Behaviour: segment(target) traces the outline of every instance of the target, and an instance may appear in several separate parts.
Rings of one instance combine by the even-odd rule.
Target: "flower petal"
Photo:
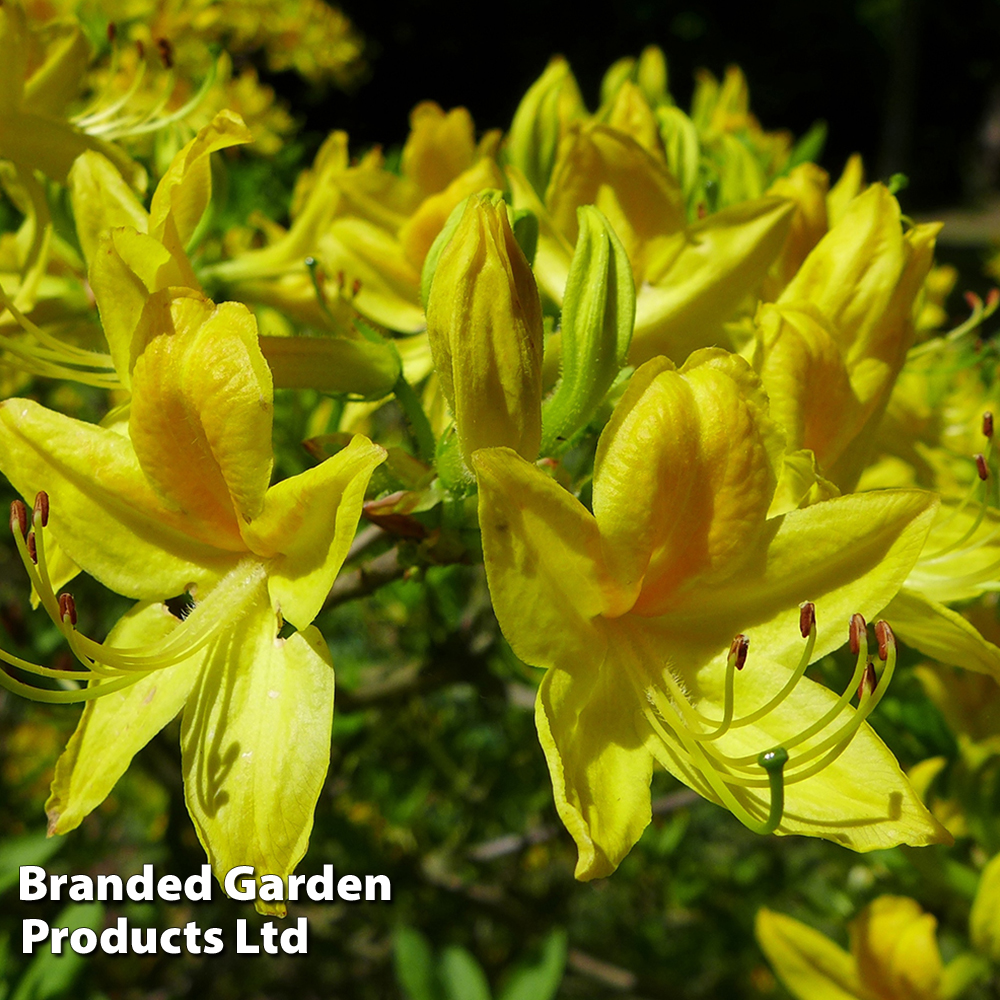
[[[557,812],[578,845],[577,879],[587,880],[611,874],[639,838],[651,819],[650,790],[653,760],[633,722],[637,709],[627,685],[611,663],[601,661],[599,647],[573,662],[572,670],[555,668],[547,671],[538,691],[535,716],[539,738],[549,766]]]
[[[183,715],[181,740],[186,804],[219,881],[236,865],[252,865],[257,875],[272,874],[287,878],[307,850],[315,808],[328,769],[334,694],[334,674],[325,640],[312,626],[284,640],[277,638],[277,622],[264,588],[255,610],[215,643]],[[257,903],[259,910],[284,915],[284,903]]]
[[[638,365],[662,353],[679,363],[694,349],[728,342],[721,326],[750,292],[758,286],[782,246],[792,217],[793,204],[785,199],[766,197],[727,207],[690,227],[682,244],[674,248],[672,255],[659,261],[657,269],[645,283],[637,276],[636,324],[629,352],[629,363]]]
[[[139,750],[180,712],[194,685],[204,658],[204,652],[200,651],[184,661],[144,675],[131,686],[88,702],[77,728],[57,763],[51,793],[46,805],[50,834],[63,834],[75,829],[88,814],[105,799]],[[139,604],[123,617],[108,636],[107,646],[137,647],[163,639],[181,623],[161,603]]]
[[[116,592],[141,600],[158,600],[181,593],[192,583],[209,584],[233,566],[234,555],[190,536],[186,517],[164,508],[141,470],[129,440],[116,431],[87,424],[48,410],[30,400],[12,399],[0,403],[0,469],[30,504],[41,489],[50,495],[52,533],[69,559]]]
[[[786,915],[763,908],[758,911],[755,923],[755,931],[758,942],[781,981],[791,993],[802,1000],[858,1000],[863,994],[853,957],[820,932]]]
[[[601,649],[604,639],[592,620],[615,600],[604,568],[600,537],[594,517],[568,492],[509,448],[480,449],[472,456],[479,483],[479,514],[486,570],[492,600],[501,628],[518,657],[537,667],[565,666],[579,656]]]
[[[385,459],[385,450],[359,435],[344,449],[318,466],[278,483],[267,491],[260,516],[242,528],[247,545],[257,554],[274,560],[269,566],[268,588],[277,611],[300,630],[309,625],[318,613],[338,573],[355,534],[367,486],[373,469]]]
[[[1000,683],[1000,648],[985,639],[973,625],[958,613],[912,589],[908,586],[900,590],[885,610],[885,615],[900,638],[923,653],[943,663],[991,675]]]
[[[132,373],[133,394],[129,427],[133,446],[146,476],[166,506],[186,515],[192,535],[226,548],[243,549],[237,517],[247,522],[260,514],[271,473],[272,382],[270,372],[258,346],[256,320],[244,305],[228,302],[215,306],[208,299],[174,295],[168,290],[151,297],[144,316],[149,326],[136,338],[140,349]]]
[[[877,996],[900,997],[909,1000],[939,1000],[942,964],[935,935],[937,921],[932,915],[924,912],[915,900],[904,897],[881,896],[867,907],[850,926],[851,949],[856,961],[860,978],[867,991]]]

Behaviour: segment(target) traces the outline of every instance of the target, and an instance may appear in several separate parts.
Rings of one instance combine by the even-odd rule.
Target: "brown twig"
[[[386,584],[403,576],[408,568],[400,563],[398,549],[394,547],[374,558],[365,564],[340,575],[335,582],[323,607],[328,609],[369,594]]]

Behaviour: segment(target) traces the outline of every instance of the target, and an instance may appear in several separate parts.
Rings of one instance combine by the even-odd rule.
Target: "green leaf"
[[[447,1000],[491,1000],[491,993],[485,973],[474,957],[466,950],[457,945],[444,949],[441,959],[439,969]]]
[[[567,936],[565,930],[555,930],[543,944],[541,959],[536,965],[516,969],[500,994],[499,1000],[550,1000],[555,996],[563,977],[567,951]]]
[[[11,1000],[50,1000],[65,994],[86,962],[86,957],[76,953],[70,948],[68,939],[62,943],[62,954],[54,955],[47,944],[42,945],[25,972]],[[66,927],[73,931],[85,927],[99,933],[104,921],[104,906],[100,903],[73,904],[65,908],[54,921],[53,926]]]
[[[433,956],[430,944],[424,935],[411,927],[401,926],[396,930],[394,937],[394,964],[396,976],[408,1000],[440,1000],[441,995],[435,974]]]
[[[64,838],[48,838],[44,830],[40,832],[6,840],[0,843],[0,896],[19,882],[19,866],[26,865],[42,865],[60,849]]]
[[[798,141],[792,149],[785,172],[789,171],[804,162],[816,162],[822,154],[826,142],[828,131],[827,123],[823,120],[818,120],[810,128]]]

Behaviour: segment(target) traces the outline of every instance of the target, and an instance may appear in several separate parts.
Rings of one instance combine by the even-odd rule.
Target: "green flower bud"
[[[427,311],[428,337],[441,385],[454,417],[462,458],[468,463],[473,451],[480,447],[509,446],[530,461],[537,456],[541,434],[541,374],[543,330],[540,301],[533,274],[511,228],[505,203],[487,196],[474,196],[469,200],[447,246],[440,253],[428,297]]]
[[[591,205],[578,208],[579,233],[568,276],[562,314],[561,332],[562,368],[560,381],[543,408],[543,451],[549,452],[560,439],[569,438],[591,418],[625,362],[632,334],[635,316],[635,292],[632,270],[626,251],[603,214]]]
[[[567,124],[588,114],[577,84],[568,63],[562,57],[554,57],[538,80],[528,89],[515,112],[507,142],[507,155],[509,163],[521,171],[540,196],[544,195],[555,160],[560,138]]]

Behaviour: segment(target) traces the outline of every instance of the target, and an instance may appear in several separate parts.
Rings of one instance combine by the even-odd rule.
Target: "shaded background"
[[[915,212],[981,200],[997,182],[1000,157],[1000,2],[996,0],[835,0],[823,3],[782,0],[765,4],[648,0],[609,4],[600,18],[586,18],[579,7],[545,0],[515,0],[501,5],[431,0],[348,0],[341,5],[369,40],[370,77],[353,93],[303,94],[301,80],[290,74],[270,80],[298,108],[306,108],[308,130],[347,129],[356,144],[399,143],[405,138],[408,112],[417,98],[431,98],[446,107],[466,105],[480,129],[508,126],[519,98],[557,51],[569,59],[589,105],[595,107],[601,76],[610,63],[624,55],[635,55],[653,41],[667,52],[672,93],[683,108],[689,107],[694,71],[704,66],[719,76],[730,62],[740,63],[749,78],[752,107],[766,129],[787,127],[800,136],[820,117],[830,124],[823,166],[837,173],[850,153],[862,152],[870,176],[884,178],[899,170],[911,178],[905,206]]]

